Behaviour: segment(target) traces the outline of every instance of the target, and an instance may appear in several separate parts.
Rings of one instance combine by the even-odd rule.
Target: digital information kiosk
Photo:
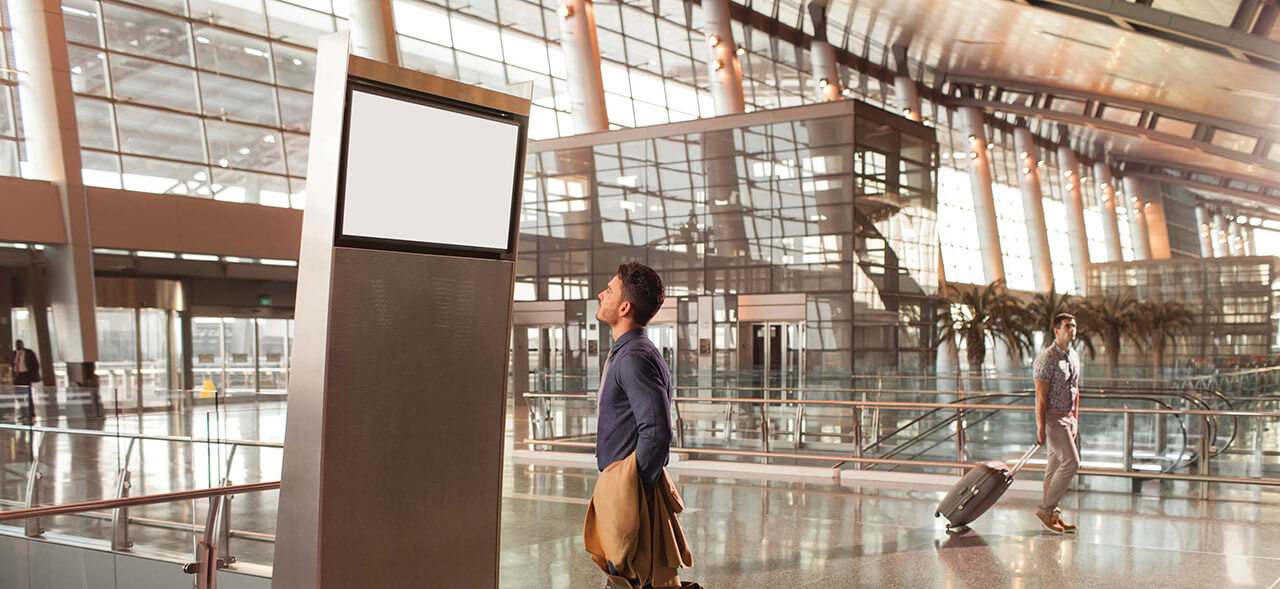
[[[349,55],[349,35],[343,32],[321,38],[315,88],[292,363],[272,587],[279,588],[497,587],[504,421],[515,252],[529,106],[528,100]]]

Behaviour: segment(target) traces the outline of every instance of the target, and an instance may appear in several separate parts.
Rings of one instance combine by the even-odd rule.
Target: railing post
[[[215,541],[217,531],[220,526],[219,509],[222,503],[222,496],[214,496],[209,498],[209,505],[204,534],[202,540],[198,541],[196,548],[196,562],[185,565],[184,572],[197,575],[196,584],[196,589],[216,589],[216,576],[220,563],[218,559],[218,548]]]
[[[854,416],[853,431],[855,444],[854,449],[856,458],[863,458],[863,437],[862,414],[862,406],[853,406],[853,418]],[[860,470],[864,468],[864,463],[860,461],[855,463],[855,469]]]
[[[1123,457],[1122,455],[1123,470],[1128,472],[1133,470],[1134,436],[1134,413],[1126,412],[1123,419]]]
[[[25,508],[39,507],[39,500],[40,482],[43,476],[40,470],[41,451],[45,436],[43,431],[32,432],[31,457],[32,462],[28,471],[24,498]],[[45,532],[40,523],[40,518],[28,518],[25,522],[25,528],[24,532],[27,537],[39,537]]]
[[[236,562],[236,558],[230,554],[231,510],[233,495],[225,495],[221,497],[222,503],[220,511],[217,547],[218,562],[217,563],[219,569]]]
[[[132,545],[128,533],[128,508],[121,508],[113,509],[112,518],[112,549],[118,551],[128,550]],[[120,499],[127,497],[131,484],[131,474],[129,468],[132,452],[138,438],[130,438],[121,463],[121,468],[117,480],[115,498]]]
[[[799,403],[796,410],[795,423],[793,430],[793,446],[795,450],[799,450],[803,446],[802,437],[804,426],[804,403]]]
[[[956,409],[957,462],[966,463],[967,461],[966,440],[964,418],[964,409]]]
[[[111,546],[113,551],[126,551],[134,545],[129,539],[128,521],[129,517],[129,509],[125,507],[113,509],[112,518],[112,541]],[[123,469],[118,479],[116,498],[124,498],[128,496],[128,490],[131,486],[131,471]]]
[[[672,402],[672,406],[676,416],[675,422],[676,432],[676,442],[679,447],[685,447],[684,421],[679,408],[679,402],[674,400]]]
[[[1210,429],[1208,415],[1202,415],[1201,426],[1200,455],[1200,461],[1198,470],[1200,475],[1204,476],[1208,476],[1210,472],[1209,463],[1212,452],[1212,441],[1209,435]],[[1200,494],[1202,499],[1208,499],[1209,495],[1209,482],[1202,482],[1200,488]]]
[[[769,430],[768,421],[767,404],[761,402],[760,407],[760,417],[761,421],[760,430],[762,448],[764,452],[770,452]],[[766,464],[768,463],[768,459],[766,457]]]

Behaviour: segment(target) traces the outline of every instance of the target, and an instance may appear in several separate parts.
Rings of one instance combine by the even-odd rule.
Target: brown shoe
[[[1043,514],[1039,512],[1035,512],[1037,517],[1048,530],[1060,534],[1065,533],[1065,529],[1059,524],[1059,518],[1054,514]]]
[[[1055,523],[1062,528],[1065,533],[1073,533],[1077,531],[1078,527],[1077,525],[1069,524],[1062,519],[1060,514],[1055,514]]]

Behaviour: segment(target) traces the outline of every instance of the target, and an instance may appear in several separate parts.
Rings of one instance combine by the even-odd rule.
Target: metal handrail
[[[838,463],[831,468],[835,470],[842,462],[909,465],[942,468],[958,468],[965,469],[973,467],[971,463],[944,461],[924,461],[870,458],[854,456],[780,453],[746,450],[727,450],[679,447],[670,449],[673,454],[696,454],[788,459]],[[1170,480],[1206,483],[1219,483],[1248,484],[1280,487],[1280,479],[1211,476],[1207,475],[1176,474],[1141,472],[1088,468],[1080,468],[1077,474],[1086,475],[1113,476],[1129,478]],[[520,443],[535,445],[561,446],[587,449],[594,448],[596,444],[590,443],[532,439],[527,438]],[[1029,464],[1023,470],[1043,471],[1045,466]]]
[[[50,506],[45,506],[9,511],[0,511],[0,522],[34,518],[40,518],[103,510],[208,498],[280,489],[280,481],[264,482],[225,486],[113,499],[97,500]]]
[[[682,402],[763,404],[780,405],[817,405],[855,407],[872,407],[910,409],[924,409],[937,408],[954,409],[960,407],[966,410],[975,409],[1010,409],[1022,411],[1034,411],[1035,407],[1027,406],[993,405],[985,404],[967,404],[960,406],[947,403],[921,402],[800,399],[772,399],[717,397],[673,397],[672,400]],[[1224,411],[1126,408],[1122,409],[1081,407],[1079,411],[1091,413],[1182,415],[1264,417],[1280,418],[1280,412],[1242,411],[1238,410]],[[525,398],[534,398],[597,399],[597,394],[523,393]]]
[[[78,435],[109,438],[132,439],[147,441],[158,441],[232,445],[273,448],[283,448],[283,443],[248,440],[239,440],[215,438],[199,438],[184,436],[172,436],[119,432],[109,432],[71,428],[54,428],[42,426],[27,426],[12,424],[0,424],[0,430],[27,432],[39,432],[55,434]]]

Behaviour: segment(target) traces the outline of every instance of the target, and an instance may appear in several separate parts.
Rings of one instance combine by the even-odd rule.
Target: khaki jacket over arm
[[[615,582],[626,586],[629,579],[639,578],[642,585],[651,584],[655,587],[680,587],[678,569],[692,566],[691,554],[676,517],[685,508],[682,500],[664,469],[651,491],[646,492],[640,480],[636,456],[634,452],[625,459],[612,463],[601,473],[588,508],[584,529],[584,544],[593,561],[608,575],[610,562],[622,575],[609,577]]]

